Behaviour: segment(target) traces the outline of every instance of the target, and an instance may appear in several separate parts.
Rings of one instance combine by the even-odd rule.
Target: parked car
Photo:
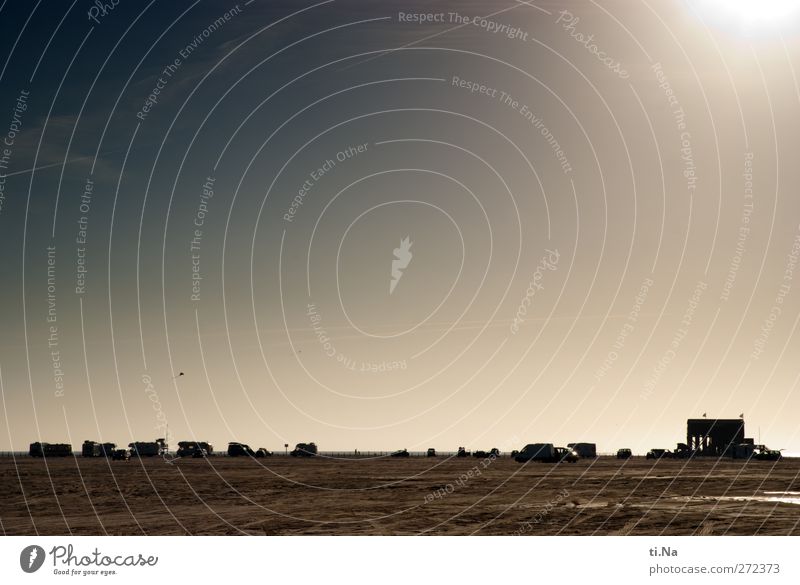
[[[316,456],[318,452],[317,447],[315,443],[311,442],[312,443],[298,443],[293,451],[290,452],[290,456],[295,457],[311,457]]]
[[[573,449],[560,447],[555,447],[555,453],[557,462],[562,462],[575,463],[578,461],[579,457],[578,453]]]
[[[554,460],[554,453],[555,446],[551,443],[536,443],[526,445],[518,454],[514,459],[518,462]]]
[[[687,444],[683,443],[677,443],[676,449],[672,454],[672,458],[688,459],[693,457],[698,454],[691,449]]]
[[[258,458],[269,457],[273,455],[273,453],[265,448],[259,448],[255,453],[255,457]]]
[[[98,457],[102,456],[102,444],[94,441],[86,440],[82,446],[82,457]]]
[[[616,455],[617,459],[627,459],[632,457],[632,453],[631,449],[627,448],[622,448],[618,450]]]
[[[201,441],[182,441],[178,443],[179,448],[176,453],[177,457],[205,457],[213,454],[213,446],[207,442]]]
[[[651,459],[672,458],[673,456],[672,452],[666,449],[652,449],[646,453],[646,459]]]
[[[515,457],[515,461],[520,462],[536,461],[546,463],[554,463],[563,462],[576,463],[579,457],[577,453],[571,449],[560,447],[556,447],[551,443],[527,444]]]
[[[237,442],[229,442],[227,450],[228,456],[232,457],[243,456],[248,456],[252,457],[255,456],[255,452],[246,444]]]
[[[579,457],[584,458],[597,458],[596,448],[596,444],[592,443],[570,443],[566,446],[571,449],[577,453]]]
[[[759,445],[757,449],[753,451],[752,459],[758,460],[769,461],[777,461],[782,459],[782,455],[779,450],[775,450],[769,449],[762,445]]]
[[[433,448],[428,448],[426,454],[427,457],[436,457],[436,450]]]
[[[131,451],[131,456],[146,457],[161,456],[167,452],[166,438],[159,438],[152,442],[142,442],[140,441],[129,443],[128,447]]]
[[[72,456],[72,444],[52,444],[44,442],[36,442],[31,444],[30,443],[29,455],[32,457],[61,457]]]
[[[457,457],[467,457],[471,454],[463,447],[459,447],[457,453]]]
[[[500,456],[500,451],[496,448],[492,448],[489,452],[480,450],[473,453],[473,456],[477,458],[498,457]]]
[[[120,449],[115,449],[111,452],[111,456],[112,460],[119,460],[128,461],[131,456],[131,450],[126,448]]]
[[[402,449],[391,453],[390,457],[394,457],[405,458],[411,456],[407,450],[408,449]]]

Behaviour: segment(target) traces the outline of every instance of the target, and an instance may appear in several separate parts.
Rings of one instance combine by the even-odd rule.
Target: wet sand
[[[160,458],[122,462],[78,458],[38,460],[0,458],[0,522],[4,534],[27,535],[249,534],[264,535],[320,534],[381,535],[440,534],[525,535],[591,534],[684,535],[800,535],[800,506],[795,492],[800,492],[800,459],[766,462],[664,460],[655,462],[639,458],[622,461],[606,458],[572,464],[518,464],[506,457],[495,460],[441,458],[306,460],[278,457],[256,460],[222,457],[180,460],[170,465]]]

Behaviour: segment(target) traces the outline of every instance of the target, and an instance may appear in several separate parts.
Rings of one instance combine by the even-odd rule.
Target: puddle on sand
[[[764,495],[754,496],[703,496],[685,497],[679,498],[688,501],[701,501],[705,500],[751,502],[774,503],[784,503],[800,505],[800,492],[792,491],[764,491]]]
[[[800,492],[794,491],[787,491],[783,492],[775,491],[767,491],[763,493],[770,498],[769,501],[776,501],[780,502],[800,505]]]

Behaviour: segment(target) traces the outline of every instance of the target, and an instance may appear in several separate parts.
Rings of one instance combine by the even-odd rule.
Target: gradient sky
[[[0,141],[13,131],[0,199],[1,449],[25,449],[31,441],[148,440],[164,434],[155,426],[166,420],[172,441],[194,438],[218,445],[234,439],[273,449],[312,439],[324,450],[519,448],[527,442],[596,442],[599,449],[670,447],[684,439],[686,418],[745,416],[747,433],[774,448],[800,452],[797,325],[800,318],[800,175],[799,34],[798,15],[742,21],[722,1],[384,1],[135,2],[126,0],[90,21],[90,1],[0,3]],[[393,252],[407,236],[412,256],[391,294]],[[401,14],[442,13],[444,22],[408,22]],[[143,115],[147,98],[160,85],[157,102]],[[77,291],[79,266],[86,268],[84,290]]]

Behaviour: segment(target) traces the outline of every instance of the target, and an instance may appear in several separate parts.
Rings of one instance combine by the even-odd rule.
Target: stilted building
[[[704,456],[733,456],[736,446],[745,443],[744,419],[740,418],[734,419],[687,419],[687,444],[690,452]]]

